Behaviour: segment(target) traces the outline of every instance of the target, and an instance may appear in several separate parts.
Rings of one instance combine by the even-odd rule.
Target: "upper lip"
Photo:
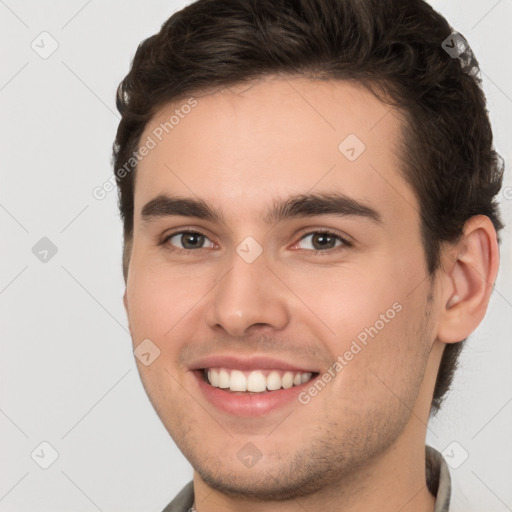
[[[226,354],[216,354],[197,359],[190,366],[190,370],[195,370],[211,368],[218,368],[235,369],[248,371],[260,369],[279,369],[298,372],[317,372],[314,369],[301,363],[292,363],[276,358],[260,355],[248,357],[243,357]]]

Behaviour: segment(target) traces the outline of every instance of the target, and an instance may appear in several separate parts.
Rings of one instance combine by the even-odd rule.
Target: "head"
[[[423,1],[335,0],[297,1],[199,0],[173,15],[159,32],[139,45],[129,73],[118,88],[117,105],[122,116],[114,146],[114,169],[118,179],[120,210],[124,225],[124,275],[127,286],[125,299],[134,346],[149,338],[161,354],[149,367],[139,365],[142,381],[161,420],[202,477],[228,492],[270,496],[264,474],[285,475],[289,487],[279,486],[279,496],[291,496],[364,466],[404,436],[416,437],[425,424],[414,425],[411,410],[422,417],[437,410],[450,385],[462,343],[483,318],[497,268],[497,234],[502,226],[495,198],[501,186],[503,169],[493,147],[491,129],[479,80],[462,58],[452,58],[441,46],[452,31],[447,22]],[[313,380],[292,407],[240,418],[228,411],[220,411],[201,394],[200,364],[223,365],[211,359],[215,354],[272,357],[312,373],[317,383],[329,372],[336,375],[310,393]],[[245,446],[262,454],[261,479],[245,476],[235,467]],[[486,251],[494,256],[487,260],[474,256]],[[215,464],[221,453],[226,455],[223,467]],[[297,422],[304,427],[299,433],[292,425]],[[289,422],[279,416],[289,410]],[[212,436],[205,448],[204,435]]]

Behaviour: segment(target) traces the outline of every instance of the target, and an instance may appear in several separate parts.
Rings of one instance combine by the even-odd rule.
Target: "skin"
[[[194,485],[197,511],[330,510],[433,511],[435,498],[426,489],[424,447],[432,394],[443,347],[467,337],[483,319],[498,266],[496,234],[488,217],[476,216],[468,221],[460,244],[443,246],[442,267],[433,280],[428,279],[420,232],[419,206],[412,189],[401,177],[397,146],[401,139],[402,118],[362,88],[350,83],[275,76],[195,97],[199,104],[139,163],[136,180],[133,242],[124,299],[134,346],[148,338],[160,349],[160,356],[148,367],[136,360],[143,385],[161,420],[194,469]],[[403,308],[306,406],[295,401],[264,415],[244,419],[219,410],[204,398],[189,367],[196,356],[213,354],[270,355],[323,373],[365,328],[371,326],[397,301]],[[335,191],[366,203],[379,212],[382,223],[354,216],[319,215],[266,224],[262,217],[274,200],[296,194]],[[223,212],[223,223],[179,216],[155,217],[146,222],[140,217],[143,206],[162,193],[199,198]],[[312,234],[322,228],[352,240],[352,245],[323,249],[315,255]],[[166,235],[181,230],[196,231],[208,237],[203,245],[184,253],[180,236],[161,244]],[[347,134],[356,134],[367,149],[352,163],[337,148]],[[259,243],[264,252],[250,265],[235,250],[248,235]],[[263,455],[252,468],[245,467],[236,455],[250,441]],[[177,102],[162,108],[146,127],[142,141],[182,103]]]

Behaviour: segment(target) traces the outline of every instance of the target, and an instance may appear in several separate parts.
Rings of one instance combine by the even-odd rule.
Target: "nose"
[[[249,334],[249,331],[260,329],[282,330],[289,323],[289,311],[287,306],[290,302],[286,288],[268,267],[263,254],[251,263],[247,263],[235,252],[229,263],[229,268],[220,279],[210,295],[210,302],[206,316],[209,327],[216,330],[222,329],[231,336],[240,337]]]

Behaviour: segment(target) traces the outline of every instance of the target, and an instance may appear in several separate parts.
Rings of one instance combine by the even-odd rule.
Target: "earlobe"
[[[444,285],[447,295],[442,299],[444,304],[440,317],[438,332],[438,339],[445,343],[454,343],[467,338],[479,325],[485,314],[499,266],[499,253],[496,232],[492,223],[488,217],[481,215],[473,217],[466,222],[463,236],[454,249],[455,259],[443,276]]]

